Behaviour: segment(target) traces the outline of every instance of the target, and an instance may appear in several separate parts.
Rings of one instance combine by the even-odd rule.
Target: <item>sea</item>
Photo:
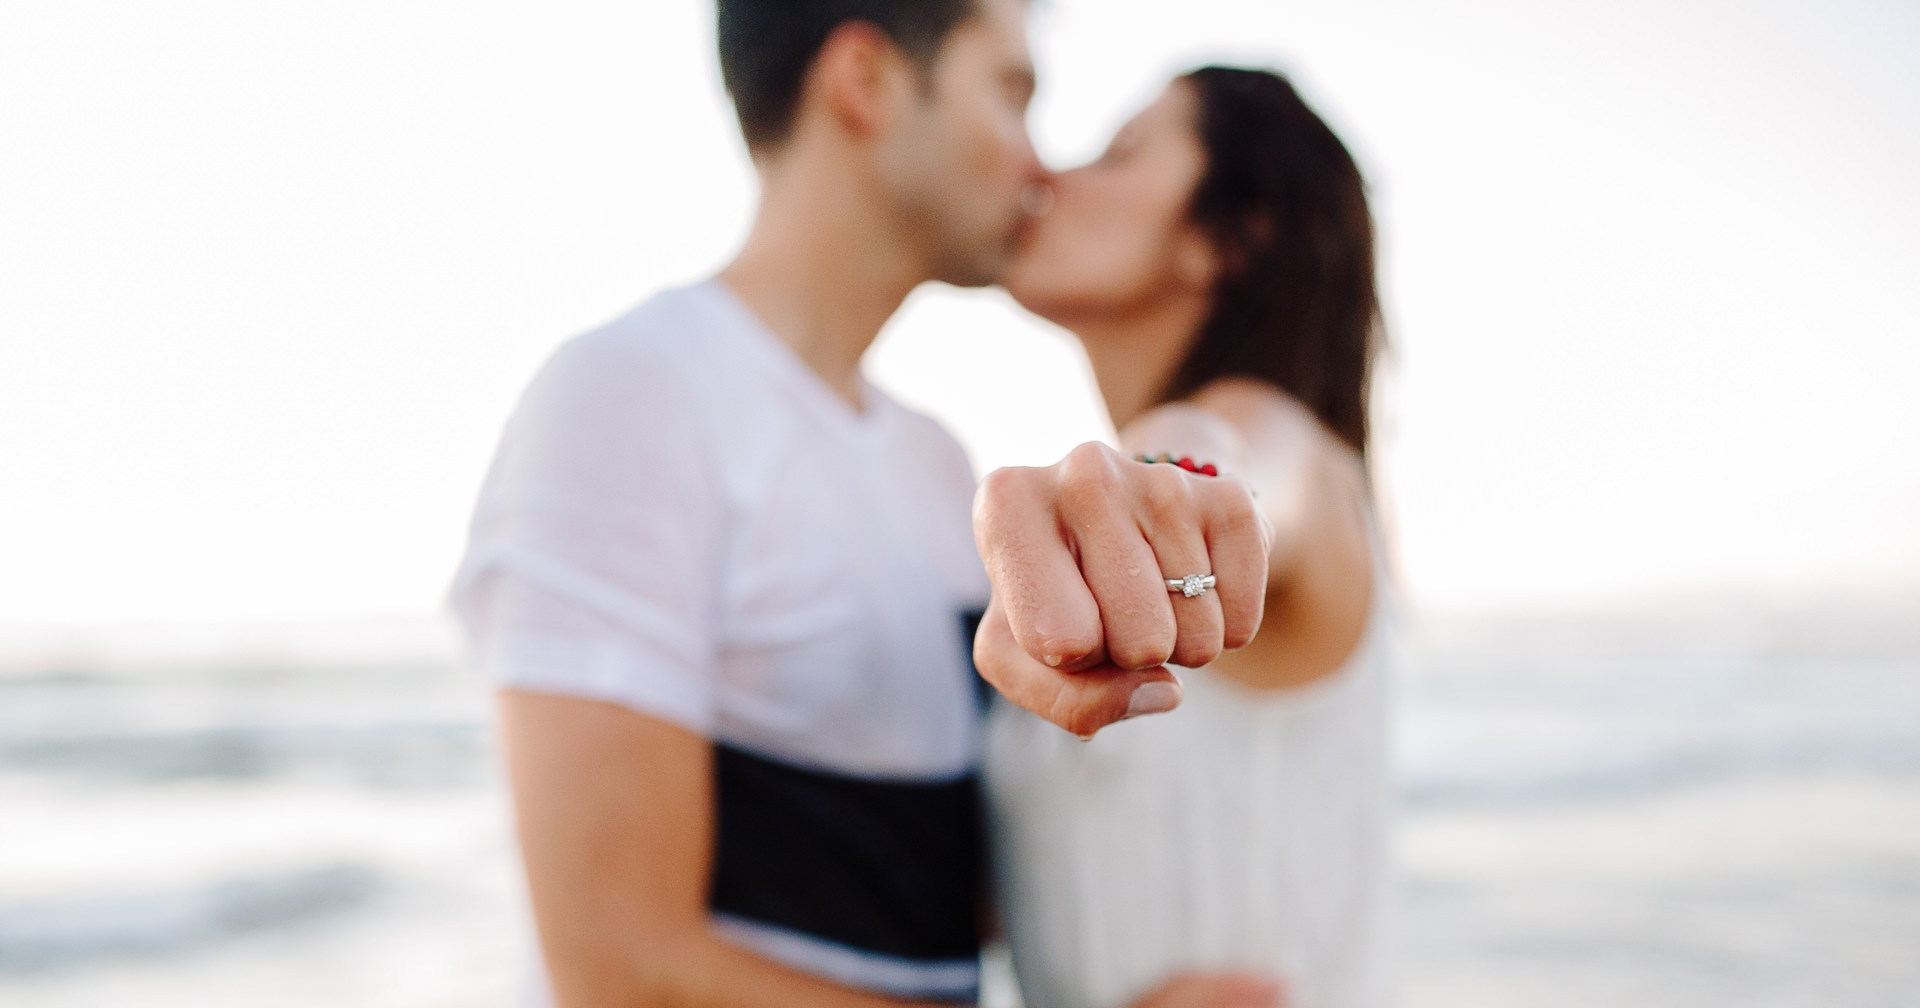
[[[1920,1008],[1920,596],[1792,603],[1690,602],[1627,609],[1422,615],[1407,628],[1411,660],[1397,692],[1400,1004],[1408,1008]],[[224,647],[216,634],[160,646],[0,633],[0,1007],[25,1008],[116,1006],[504,1006],[518,1004],[533,948],[494,736],[489,689],[441,627],[406,637],[307,628],[303,646]],[[998,1008],[1017,1002],[999,968],[986,999]]]

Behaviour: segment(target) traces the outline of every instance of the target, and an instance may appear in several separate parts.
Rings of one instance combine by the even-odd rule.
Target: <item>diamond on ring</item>
[[[1176,579],[1166,579],[1165,583],[1169,591],[1179,591],[1184,596],[1190,598],[1203,595],[1216,584],[1215,576],[1211,574],[1201,575],[1195,574]]]

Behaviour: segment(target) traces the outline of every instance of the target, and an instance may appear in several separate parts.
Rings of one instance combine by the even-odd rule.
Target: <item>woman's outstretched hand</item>
[[[1170,710],[1180,702],[1180,685],[1165,663],[1197,667],[1251,641],[1259,626],[1266,594],[1271,530],[1243,481],[1200,475],[1172,465],[1136,462],[1099,443],[1087,443],[1050,467],[998,469],[983,481],[974,508],[976,540],[995,593],[974,645],[979,672],[1013,702],[1084,738],[1124,717]],[[1190,575],[1213,575],[1212,589],[1189,597],[1166,583]]]

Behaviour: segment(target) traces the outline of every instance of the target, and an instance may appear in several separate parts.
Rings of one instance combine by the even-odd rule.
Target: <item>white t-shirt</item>
[[[1183,672],[1186,696],[1176,711],[1115,724],[1087,743],[1009,704],[996,704],[987,730],[987,783],[1001,906],[1025,1003],[1033,1008],[1113,1008],[1130,1003],[1178,971],[1244,967],[1284,980],[1290,1008],[1382,1008],[1392,997],[1387,933],[1389,812],[1388,687],[1399,657],[1381,569],[1364,638],[1343,667],[1325,680],[1297,689],[1254,691],[1201,668]]]
[[[972,474],[961,448],[937,425],[862,383],[863,410],[840,400],[718,280],[660,294],[622,318],[562,346],[528,388],[504,434],[480,498],[453,598],[481,661],[504,687],[614,702],[706,735],[716,744],[719,823],[711,911],[725,934],[779,961],[841,982],[898,995],[968,998],[977,982],[974,924],[981,854],[976,803],[980,703],[968,619],[984,607],[987,585],[971,536]]]

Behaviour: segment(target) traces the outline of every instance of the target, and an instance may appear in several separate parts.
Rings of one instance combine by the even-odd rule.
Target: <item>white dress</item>
[[[1185,671],[1186,699],[1177,711],[1116,724],[1087,743],[1009,704],[999,704],[990,721],[987,745],[987,787],[995,841],[998,896],[1026,1008],[1111,1008],[1128,1004],[1179,970],[1244,967],[1283,979],[1291,1008],[1377,1008],[1393,998],[1387,936],[1389,816],[1388,688],[1401,651],[1394,635],[1383,572],[1376,572],[1373,603],[1360,644],[1337,673],[1302,688],[1254,691],[1203,669]]]

